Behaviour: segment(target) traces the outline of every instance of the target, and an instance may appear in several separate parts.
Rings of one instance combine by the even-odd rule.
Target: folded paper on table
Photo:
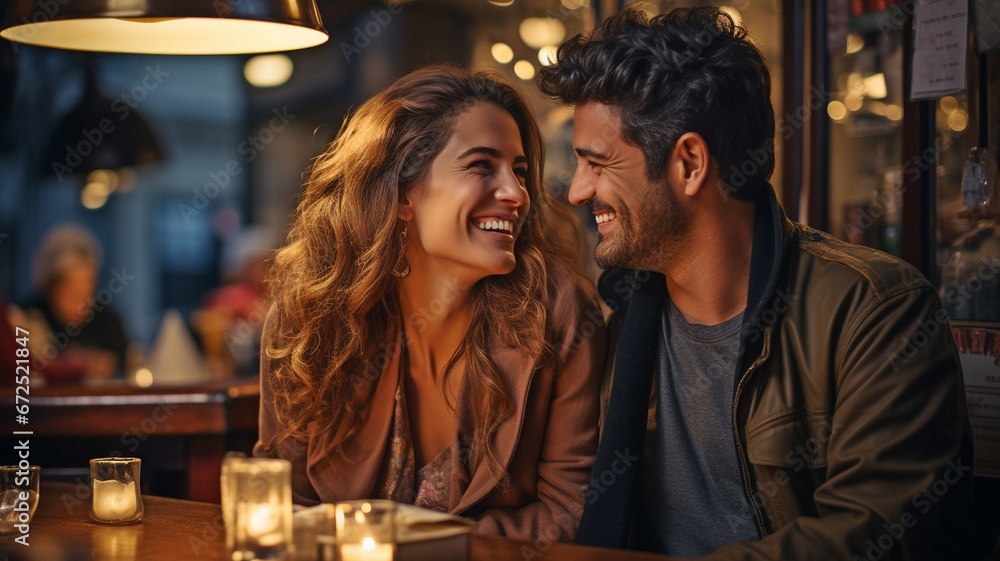
[[[406,504],[399,504],[397,508],[397,561],[468,561],[471,557],[471,535],[475,527],[475,521]]]
[[[475,527],[475,521],[457,516],[430,510],[406,504],[397,504],[396,515],[396,536],[397,548],[395,561],[468,561],[471,557],[471,535]],[[318,505],[313,507],[298,510],[294,517],[294,524],[313,524],[318,514],[326,511],[328,505]]]

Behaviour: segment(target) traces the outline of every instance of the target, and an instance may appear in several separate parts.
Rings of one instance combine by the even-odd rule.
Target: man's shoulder
[[[826,291],[855,290],[860,286],[869,289],[877,299],[884,300],[913,289],[933,289],[931,282],[913,266],[899,258],[876,249],[839,240],[828,234],[794,222],[793,227],[798,231],[797,242],[788,248],[790,254],[786,256],[793,264],[788,273],[794,276],[793,280],[800,280],[804,283],[800,288]]]

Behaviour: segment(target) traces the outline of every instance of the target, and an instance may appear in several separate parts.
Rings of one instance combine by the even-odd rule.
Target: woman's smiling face
[[[530,206],[529,196],[525,183],[529,171],[518,126],[511,115],[495,104],[483,102],[473,106],[456,116],[451,137],[430,163],[423,179],[405,194],[399,217],[409,221],[407,257],[414,271],[430,270],[469,285],[487,276],[510,273],[516,264],[514,245]]]

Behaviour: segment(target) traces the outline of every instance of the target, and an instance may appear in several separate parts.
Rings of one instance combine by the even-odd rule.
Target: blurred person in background
[[[98,282],[102,256],[100,247],[95,237],[85,228],[75,225],[64,225],[52,229],[43,240],[34,257],[32,276],[38,297],[22,308],[10,306],[10,323],[29,330],[33,359],[32,366],[50,382],[91,381],[124,377],[128,342],[121,320],[109,306],[115,295],[127,286],[128,278],[124,269],[113,277],[107,289],[98,293]]]
[[[272,237],[262,230],[250,228],[235,234],[225,243],[223,285],[205,294],[202,307],[192,314],[192,325],[199,335],[209,368],[215,377],[224,379],[235,376],[255,376],[259,371],[259,346],[263,324],[267,309],[265,282],[268,268],[268,259],[273,250]]]

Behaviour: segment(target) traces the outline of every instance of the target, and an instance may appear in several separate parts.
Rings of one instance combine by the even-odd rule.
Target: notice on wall
[[[848,0],[827,0],[827,52],[831,54],[841,54],[845,52],[847,47],[848,25],[850,13],[850,8]]]
[[[977,391],[967,388],[967,395],[968,413],[974,439],[975,455],[975,462],[977,470],[990,475],[998,473],[1000,466],[1000,395],[983,391]]]
[[[1000,477],[1000,324],[983,322],[950,321],[951,331],[958,351],[964,377],[969,416],[975,444],[975,474]]]
[[[968,0],[927,0],[916,4],[915,19],[913,65],[910,100],[931,99],[962,92],[967,88],[966,71],[968,20]]]

